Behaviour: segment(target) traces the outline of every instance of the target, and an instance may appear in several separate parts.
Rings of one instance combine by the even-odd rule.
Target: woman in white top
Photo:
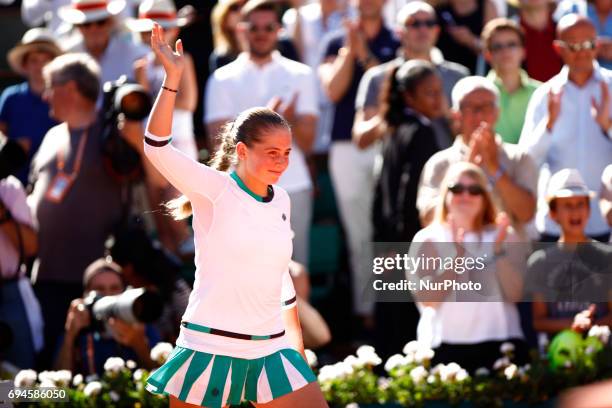
[[[163,40],[163,29],[155,24],[150,44],[166,71],[165,79],[152,111],[145,138],[145,154],[158,170],[184,195],[170,204],[175,216],[183,217],[193,212],[196,277],[175,349],[166,363],[148,378],[147,390],[160,394],[169,394],[171,407],[201,406],[218,408],[247,400],[264,407],[327,407],[314,375],[306,362],[297,311],[295,293],[288,270],[292,250],[289,195],[275,184],[287,167],[292,135],[287,122],[270,109],[254,108],[242,113],[222,131],[222,142],[211,167],[201,165],[170,145],[172,117],[177,90],[185,64],[181,42],[177,40],[175,53]],[[226,171],[233,165],[235,169],[231,174]]]
[[[495,360],[500,357],[500,345],[507,340],[515,343],[517,360],[526,359],[527,355],[515,302],[521,300],[526,244],[516,244],[518,237],[510,227],[508,217],[497,213],[485,174],[478,166],[465,162],[452,165],[442,185],[441,198],[437,206],[434,221],[415,235],[411,253],[413,257],[420,255],[444,260],[445,267],[431,265],[429,271],[423,268],[408,277],[420,281],[428,279],[434,282],[454,281],[465,284],[474,283],[471,290],[461,292],[451,287],[445,290],[429,286],[415,292],[421,314],[417,334],[419,340],[431,346],[435,351],[434,363],[455,361],[468,370],[473,371],[480,367],[491,367]],[[466,272],[465,264],[459,262],[459,258],[474,260],[470,271]],[[481,284],[481,290],[476,289],[476,283]],[[453,263],[447,264],[449,257]]]

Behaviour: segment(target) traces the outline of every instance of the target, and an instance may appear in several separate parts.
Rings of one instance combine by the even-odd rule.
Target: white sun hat
[[[549,181],[547,189],[546,199],[547,203],[556,198],[579,197],[588,197],[593,198],[597,195],[592,190],[591,192],[577,169],[565,168],[552,175]]]
[[[103,20],[109,17],[117,15],[126,7],[126,0],[72,0],[71,4],[61,7],[58,11],[58,15],[65,21],[74,25]]]
[[[175,6],[172,0],[144,0],[139,7],[137,19],[127,19],[126,24],[129,29],[136,32],[145,32],[152,31],[154,22],[158,23],[163,28],[173,28],[185,26],[189,19],[186,17],[179,17]]]
[[[33,51],[46,52],[55,57],[62,54],[62,51],[55,41],[55,39],[50,32],[43,28],[32,28],[24,34],[20,42],[7,53],[7,61],[14,72],[24,75],[23,64],[25,55]]]

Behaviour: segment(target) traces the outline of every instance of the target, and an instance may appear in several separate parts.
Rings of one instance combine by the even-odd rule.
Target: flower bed
[[[404,407],[437,408],[457,407],[464,408],[486,408],[552,407],[555,396],[564,389],[606,378],[612,378],[612,351],[608,345],[610,328],[594,326],[585,339],[573,332],[562,332],[551,343],[547,358],[537,357],[530,364],[520,367],[513,363],[513,345],[509,343],[502,345],[499,359],[492,368],[481,368],[472,377],[456,363],[430,365],[434,351],[413,341],[405,345],[403,353],[392,356],[383,364],[387,375],[379,378],[372,369],[383,363],[371,346],[361,346],[356,353],[335,364],[321,367],[318,371],[318,380],[326,398],[332,407],[365,408],[395,408]],[[37,373],[32,370],[23,370],[13,379],[16,387],[36,387],[65,388],[71,403],[19,403],[17,407],[66,407],[83,408],[104,407],[123,408],[168,407],[168,398],[150,394],[145,388],[148,372],[137,367],[134,362],[115,357],[107,360],[102,378],[74,376],[68,371],[45,372]],[[151,358],[161,365],[167,359],[173,347],[167,343],[160,343],[151,350]],[[316,355],[308,350],[307,357],[312,367],[317,366]]]

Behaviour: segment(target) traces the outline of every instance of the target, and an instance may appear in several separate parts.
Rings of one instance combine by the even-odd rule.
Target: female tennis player
[[[184,195],[170,204],[177,219],[193,213],[196,273],[194,285],[174,349],[167,362],[148,378],[147,389],[153,393],[170,395],[170,407],[201,406],[215,408],[251,401],[257,407],[327,407],[315,377],[305,359],[294,290],[288,270],[292,249],[292,231],[290,225],[290,204],[288,194],[275,184],[287,166],[291,143],[291,130],[283,117],[268,109],[256,108],[245,111],[223,129],[221,145],[210,167],[200,164],[171,146],[171,125],[176,93],[185,63],[181,40],[176,41],[176,51],[164,42],[162,28],[156,24],[151,37],[152,48],[164,67],[166,76],[152,111],[145,136],[145,153],[154,166]]]

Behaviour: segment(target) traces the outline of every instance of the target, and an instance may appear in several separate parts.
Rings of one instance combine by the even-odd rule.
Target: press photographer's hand
[[[91,322],[90,314],[85,305],[83,299],[74,299],[71,303],[68,311],[66,319],[65,326],[66,335],[72,338],[76,337],[80,331],[89,326]]]
[[[146,340],[145,329],[144,324],[138,323],[132,323],[134,324],[127,323],[120,319],[110,318],[107,322],[114,340],[121,344],[135,349],[141,343]]]

